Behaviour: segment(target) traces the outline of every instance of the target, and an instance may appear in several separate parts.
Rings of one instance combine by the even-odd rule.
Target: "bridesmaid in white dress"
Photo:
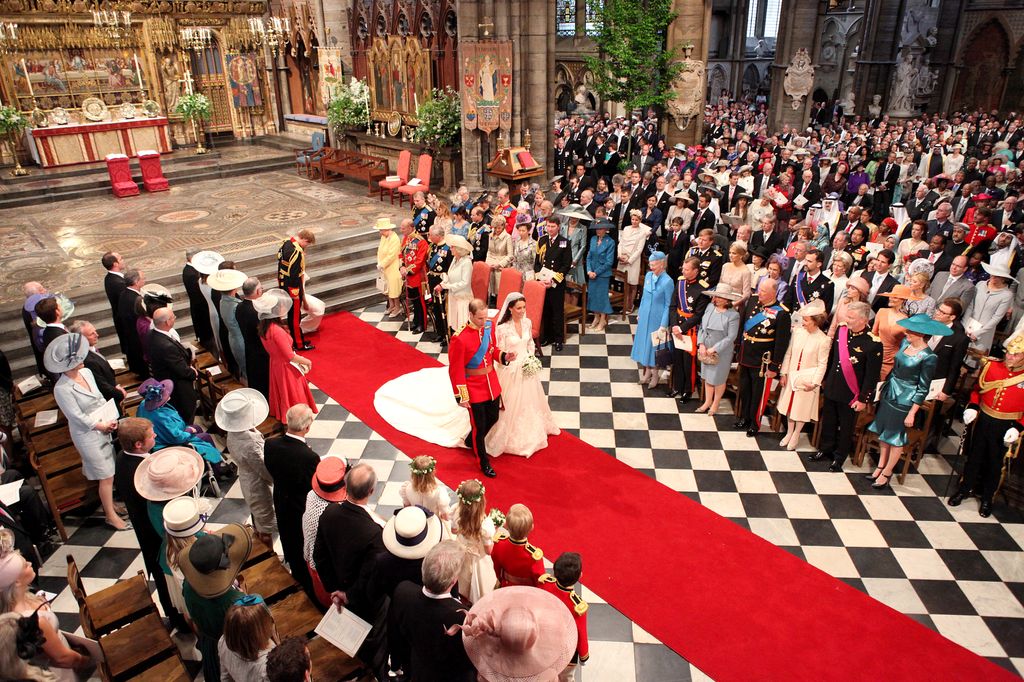
[[[522,294],[514,292],[507,296],[497,319],[496,344],[502,352],[515,352],[517,358],[506,366],[496,366],[502,397],[503,408],[496,423],[486,437],[486,448],[491,457],[506,453],[528,457],[548,445],[548,435],[558,435],[560,431],[555,422],[542,386],[539,372],[526,377],[523,367],[528,358],[533,358],[535,350],[531,322],[526,315],[526,301]]]
[[[462,482],[456,490],[457,501],[450,510],[451,530],[457,541],[468,551],[458,582],[460,595],[472,603],[494,590],[497,583],[497,577],[490,554],[493,547],[493,539],[496,529],[492,521],[486,513],[487,503],[485,496],[485,488],[479,480],[471,479]]]

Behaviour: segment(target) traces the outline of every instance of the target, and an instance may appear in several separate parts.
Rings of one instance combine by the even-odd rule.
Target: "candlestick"
[[[144,92],[143,78],[143,74],[139,64],[137,53],[133,53],[135,68],[136,72],[138,76],[140,88],[140,93]]]
[[[417,112],[418,112],[418,95],[414,90],[414,105]]]
[[[26,79],[30,96],[34,98],[34,94],[31,81],[27,67],[26,62],[24,58],[22,58],[21,63]]]

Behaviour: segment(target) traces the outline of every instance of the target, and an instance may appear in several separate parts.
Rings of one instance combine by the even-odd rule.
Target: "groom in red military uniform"
[[[991,515],[993,498],[1001,482],[1004,460],[1016,457],[1024,418],[1024,335],[1018,335],[1005,342],[1006,357],[1003,361],[985,358],[968,406],[963,415],[965,426],[977,421],[970,435],[965,470],[958,490],[948,501],[949,506],[957,506],[974,491],[980,493],[979,516],[986,517]]]
[[[485,302],[475,298],[469,305],[469,321],[465,327],[451,338],[449,352],[449,373],[456,399],[460,405],[470,410],[471,432],[467,441],[479,459],[481,470],[486,477],[495,477],[496,473],[490,464],[485,445],[485,437],[497,420],[500,407],[501,388],[493,366],[497,361],[506,366],[516,358],[515,352],[503,353],[496,346],[492,324],[487,318],[488,310]]]

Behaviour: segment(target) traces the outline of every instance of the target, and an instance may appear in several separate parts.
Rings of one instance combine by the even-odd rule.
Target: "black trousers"
[[[696,354],[677,350],[674,351],[673,376],[673,388],[677,391],[684,394],[692,394],[695,390],[699,365],[696,361]]]
[[[287,318],[289,331],[293,339],[293,344],[295,348],[301,350],[306,341],[300,325],[302,313],[303,298],[299,296],[298,289],[286,289],[292,300],[292,305],[288,312]]]
[[[833,400],[823,395],[821,414],[821,421],[819,450],[831,456],[836,463],[843,464],[849,455],[854,442],[853,436],[858,416],[857,412],[847,404],[840,401]]]
[[[474,402],[470,404],[471,416],[471,432],[467,439],[470,446],[479,459],[481,466],[489,463],[489,458],[486,451],[485,440],[488,433],[498,419],[500,408],[500,397],[484,402]]]
[[[564,343],[564,315],[565,285],[563,281],[550,288],[545,292],[541,328],[541,338],[549,342],[555,342]]]
[[[414,287],[409,286],[405,287],[408,305],[413,314],[413,329],[424,329],[426,317],[426,304],[422,297],[420,287]]]
[[[447,341],[448,333],[449,329],[446,317],[446,309],[445,305],[446,293],[443,289],[440,295],[433,295],[434,287],[440,283],[441,280],[433,281],[428,276],[428,291],[432,293],[429,302],[428,309],[434,330],[434,332],[439,339],[443,338]]]
[[[757,412],[761,402],[766,378],[759,376],[761,370],[760,367],[749,367],[740,365],[740,392],[743,404],[741,418],[750,422],[752,427],[759,428]]]
[[[999,420],[980,411],[969,438],[965,445],[965,450],[968,454],[961,486],[963,492],[974,490],[979,492],[983,500],[991,501],[998,485],[1002,467],[1002,461],[1007,449],[1003,441],[1004,435],[1009,428],[1015,428],[1019,425],[1014,420]]]

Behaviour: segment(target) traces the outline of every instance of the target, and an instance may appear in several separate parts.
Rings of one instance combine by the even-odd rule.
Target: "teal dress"
[[[136,416],[152,422],[156,440],[155,451],[172,446],[191,446],[206,460],[213,464],[221,462],[223,458],[219,450],[213,445],[197,435],[186,430],[187,426],[175,408],[169,403],[153,410],[147,409],[144,402],[137,407]]]
[[[927,395],[937,362],[937,355],[927,346],[911,357],[905,353],[910,341],[904,339],[896,356],[894,366],[883,387],[880,403],[874,421],[868,428],[878,435],[879,440],[895,447],[904,447],[907,441],[907,431],[904,421],[913,404],[921,405]]]
[[[586,285],[588,282],[585,270],[586,258],[587,236],[588,232],[586,224],[581,221],[569,236],[568,224],[561,229],[562,236],[568,238],[570,245],[573,265],[567,274],[570,280],[579,285]]]
[[[638,316],[638,323],[630,357],[640,365],[648,367],[655,366],[656,349],[651,342],[651,334],[661,328],[668,328],[669,309],[673,292],[673,284],[671,278],[664,272],[657,276],[652,272],[648,272],[645,277],[642,296]]]
[[[588,280],[587,308],[590,312],[605,314],[611,314],[613,310],[610,303],[609,292],[609,285],[617,252],[615,243],[609,235],[599,241],[595,234],[591,237],[586,258],[586,271],[595,273],[596,277]]]

